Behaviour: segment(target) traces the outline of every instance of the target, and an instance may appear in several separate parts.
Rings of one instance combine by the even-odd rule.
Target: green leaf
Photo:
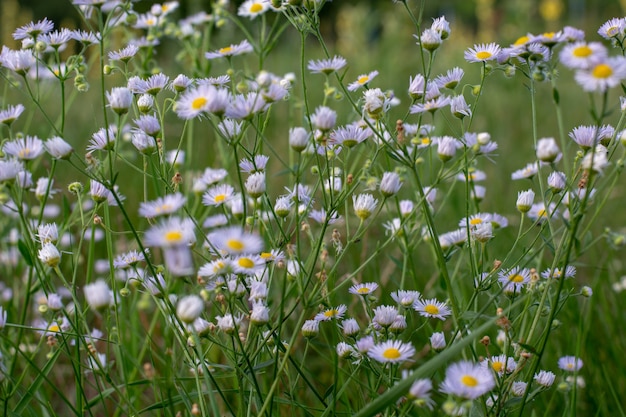
[[[536,349],[533,346],[526,344],[518,342],[518,345],[529,352],[535,355],[538,355],[538,353]]]
[[[32,267],[33,265],[32,257],[31,256],[26,245],[23,240],[19,240],[18,243],[18,249],[24,260],[28,266]]]

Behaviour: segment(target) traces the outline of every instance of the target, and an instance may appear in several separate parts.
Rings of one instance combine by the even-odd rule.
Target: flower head
[[[495,380],[493,376],[490,372],[479,365],[468,361],[463,361],[452,364],[446,369],[446,375],[445,379],[441,385],[440,390],[445,393],[454,395],[464,399],[475,399],[492,390],[495,386]]]
[[[362,87],[367,85],[379,74],[378,71],[373,71],[367,74],[361,74],[357,79],[357,80],[349,84],[347,88],[350,91],[355,91]]]
[[[472,63],[477,62],[485,62],[496,59],[501,50],[500,46],[494,43],[488,44],[476,44],[473,48],[469,48],[465,53],[464,56],[467,61]]]
[[[437,318],[441,320],[445,320],[445,318],[451,314],[451,310],[446,304],[435,299],[425,299],[427,300],[417,299],[413,305],[413,307],[421,316],[428,317],[432,317]]]
[[[342,57],[338,56],[334,56],[333,58],[314,61],[313,60],[309,61],[307,68],[313,73],[322,73],[327,75],[340,70],[347,64],[346,60]]]
[[[373,346],[367,352],[368,356],[374,360],[381,363],[400,363],[409,360],[415,353],[415,349],[411,343],[404,343],[398,340],[389,340]]]

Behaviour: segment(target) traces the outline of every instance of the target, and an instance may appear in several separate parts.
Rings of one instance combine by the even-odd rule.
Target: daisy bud
[[[438,351],[443,350],[446,346],[445,336],[443,332],[436,332],[431,335],[430,340],[431,346],[434,350]]]
[[[360,330],[359,326],[356,320],[352,318],[350,318],[342,321],[343,334],[347,337],[354,336],[358,334]]]
[[[550,174],[547,181],[549,186],[555,194],[556,193],[562,191],[566,186],[566,177],[564,173],[556,171]]]
[[[430,52],[432,52],[439,48],[442,42],[442,35],[438,31],[431,29],[425,29],[421,36],[419,40],[421,44],[424,48]]]
[[[338,355],[340,359],[345,359],[351,356],[354,350],[350,345],[344,342],[341,342],[337,345],[336,350]]]
[[[534,199],[535,194],[533,190],[531,189],[526,191],[522,191],[518,193],[518,197],[516,205],[518,210],[522,213],[526,213],[531,209]]]
[[[284,218],[290,214],[293,201],[287,196],[282,196],[277,199],[274,207],[274,211],[279,218]]]
[[[460,95],[452,98],[450,105],[451,111],[454,116],[460,119],[462,119],[471,115],[471,111],[468,104],[466,102],[464,96]]]
[[[250,314],[250,323],[260,326],[269,323],[269,308],[264,305],[262,301],[258,301],[253,304],[252,310]]]
[[[148,94],[143,94],[138,98],[137,103],[138,108],[141,113],[147,113],[152,110],[154,103],[154,97]]]
[[[585,297],[590,297],[593,295],[593,291],[591,287],[587,286],[583,286],[581,290],[581,295],[583,295]]]
[[[90,308],[94,311],[102,311],[110,307],[113,302],[112,293],[107,283],[104,280],[100,279],[93,283],[85,285],[84,292],[85,299]]]
[[[301,152],[306,149],[309,142],[310,134],[302,127],[296,127],[290,129],[289,134],[289,144],[293,150],[297,152]]]
[[[493,227],[491,222],[487,222],[485,223],[481,223],[476,225],[471,228],[470,233],[472,239],[481,243],[485,243],[489,241],[493,236]]]
[[[128,112],[128,110],[132,104],[133,96],[132,92],[126,87],[113,87],[110,92],[106,92],[106,97],[112,110],[119,115],[122,115]]]
[[[370,118],[378,120],[384,115],[385,108],[387,103],[387,98],[380,88],[370,89],[364,92],[364,110]]]
[[[265,174],[262,172],[258,172],[251,174],[248,178],[245,183],[245,187],[246,191],[251,197],[256,198],[262,196],[266,189]]]
[[[318,335],[319,333],[319,321],[315,320],[306,320],[303,325],[301,330],[302,334],[305,338],[312,338]]]
[[[438,155],[440,159],[444,162],[446,162],[453,158],[456,152],[457,146],[456,140],[449,136],[445,136],[440,139],[438,145]]]
[[[554,162],[557,160],[560,154],[560,150],[554,138],[543,138],[538,140],[536,150],[536,156],[540,161],[549,163]]]
[[[66,141],[59,137],[52,137],[43,143],[43,145],[46,150],[53,158],[58,159],[68,159],[73,151],[73,147],[66,142]]]
[[[380,190],[384,197],[389,197],[395,195],[399,190],[402,185],[402,182],[399,175],[394,172],[385,172],[381,180],[380,185]]]
[[[335,127],[337,115],[335,111],[329,108],[324,106],[318,107],[313,115],[311,115],[311,123],[318,129],[323,132],[328,131]]]
[[[42,247],[42,249],[38,252],[38,256],[41,261],[47,265],[54,268],[59,265],[61,255],[55,245],[51,243],[45,243]]]
[[[189,295],[180,299],[177,304],[176,309],[176,314],[179,319],[186,324],[190,324],[194,322],[200,315],[204,311],[205,307],[204,301],[200,296],[196,295]]]
[[[357,196],[353,196],[353,200],[354,208],[356,215],[362,220],[366,220],[373,212],[376,208],[378,201],[370,194],[361,194]]]

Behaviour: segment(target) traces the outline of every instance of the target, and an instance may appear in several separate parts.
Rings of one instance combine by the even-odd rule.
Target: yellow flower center
[[[369,288],[365,287],[362,287],[357,290],[357,292],[360,294],[368,294],[370,292]]]
[[[49,326],[48,331],[54,332],[58,332],[60,331],[60,327],[56,324],[53,324]]]
[[[225,201],[226,199],[226,195],[224,194],[219,194],[214,197],[215,204],[216,203],[221,203]]]
[[[216,273],[218,272],[225,267],[225,265],[222,261],[218,261],[215,265],[213,269],[213,272]]]
[[[574,364],[570,363],[569,362],[566,366],[567,369],[572,369],[574,368]]]
[[[592,54],[592,51],[590,47],[586,45],[581,46],[577,47],[572,51],[573,56],[581,58],[587,57]]]
[[[156,207],[156,212],[159,213],[165,213],[171,210],[172,208],[173,207],[169,204],[163,204],[162,206],[158,207]]]
[[[239,266],[243,267],[244,268],[251,268],[255,265],[253,261],[249,258],[247,258],[243,257],[245,258],[240,258],[238,261]]]
[[[208,101],[207,98],[203,97],[198,97],[193,100],[191,104],[192,109],[197,110],[201,109]]]
[[[227,55],[225,54],[231,53],[233,48],[230,46],[222,48],[218,50],[218,52],[223,55]]]
[[[258,13],[262,11],[263,10],[263,6],[259,3],[255,3],[253,4],[252,4],[249,10],[252,13]]]
[[[540,209],[537,214],[539,218],[540,217],[546,217],[547,215],[547,213],[545,209]]]
[[[240,251],[244,249],[244,244],[241,240],[233,239],[229,239],[226,243],[226,245],[229,249],[237,251]]]
[[[619,28],[615,26],[611,26],[613,27],[608,28],[606,32],[609,37],[612,37],[617,35],[618,34],[618,30]]]
[[[549,38],[550,38],[550,39],[554,37],[555,33],[553,32],[547,32],[543,34],[544,37]]]
[[[334,309],[330,309],[332,310],[328,310],[323,313],[325,317],[332,318],[339,314],[338,310]]]
[[[26,148],[22,148],[18,153],[18,157],[22,159],[23,159],[27,158],[30,154],[30,149]]]
[[[524,277],[519,274],[514,274],[516,275],[512,275],[509,277],[509,281],[512,282],[516,283],[520,283],[524,281]]]
[[[369,80],[369,76],[365,75],[364,75],[360,77],[359,77],[357,81],[360,84],[364,84],[368,82]]]
[[[500,372],[503,370],[504,366],[504,365],[502,362],[498,361],[494,362],[491,364],[492,368],[495,372]]]
[[[397,348],[391,347],[392,348],[388,348],[382,352],[382,356],[386,359],[392,360],[397,359],[401,356],[401,352]]]
[[[427,138],[422,138],[421,141],[422,145],[429,145],[431,142],[430,138],[426,137]]]
[[[491,57],[492,55],[492,53],[487,51],[481,51],[476,53],[476,58],[480,60],[485,60]]]
[[[424,307],[424,311],[429,314],[434,315],[438,314],[440,310],[439,309],[436,305],[432,304],[429,304]]]
[[[610,65],[606,64],[600,64],[596,66],[595,66],[592,72],[592,73],[595,78],[606,78],[610,77],[613,73],[613,71]]]
[[[172,243],[181,241],[184,234],[180,231],[167,231],[165,235],[165,240]]]
[[[474,219],[470,219],[469,224],[472,225],[476,225],[484,223],[482,222],[484,221],[480,218],[472,218]]]
[[[261,258],[263,259],[270,260],[274,258],[272,253],[270,252],[262,252],[260,255]]]
[[[478,385],[478,380],[474,377],[470,375],[463,375],[461,378],[461,383],[469,387],[474,387]]]
[[[520,46],[525,44],[530,40],[528,36],[522,36],[515,41],[513,45],[516,46]]]
[[[153,19],[147,19],[146,21],[146,25],[149,26],[153,26],[155,24],[155,20]]]

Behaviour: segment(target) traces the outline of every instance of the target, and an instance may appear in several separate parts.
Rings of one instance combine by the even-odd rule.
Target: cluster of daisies
[[[164,312],[172,311],[187,336],[212,336],[217,329],[228,337],[240,337],[248,325],[260,326],[265,341],[273,337],[265,332],[278,314],[270,296],[276,277],[301,283],[312,277],[317,264],[296,257],[299,249],[290,244],[298,232],[308,232],[315,243],[315,232],[354,223],[365,229],[380,215],[392,217],[382,224],[396,243],[410,235],[432,244],[430,235],[421,223],[420,214],[435,208],[438,186],[468,184],[467,195],[477,203],[484,199],[486,174],[477,168],[479,161],[493,157],[499,146],[486,131],[459,136],[437,135],[437,128],[420,120],[447,107],[452,117],[462,120],[473,116],[460,87],[464,71],[457,67],[429,79],[420,73],[409,78],[407,115],[421,122],[400,121],[392,128],[385,126],[390,110],[402,102],[394,93],[377,87],[379,71],[373,70],[343,84],[347,61],[340,56],[307,62],[309,72],[326,77],[327,84],[339,81],[357,110],[355,119],[345,123],[330,99],[313,109],[302,123],[285,131],[283,145],[316,175],[324,163],[329,167],[311,181],[304,171],[283,192],[276,192],[268,178],[269,156],[245,144],[256,120],[269,115],[273,105],[290,99],[297,77],[292,73],[278,75],[265,71],[238,80],[236,72],[212,77],[169,76],[161,72],[146,76],[133,75],[127,69],[160,41],[156,34],[192,37],[207,23],[217,24],[227,16],[228,1],[217,1],[212,15],[201,13],[173,23],[178,1],[153,5],[146,13],[135,13],[113,1],[73,0],[88,18],[97,11],[110,14],[109,25],[125,25],[145,35],[108,54],[105,74],[117,71],[126,74],[125,83],[105,91],[106,104],[119,123],[97,129],[88,140],[86,162],[80,159],[58,129],[47,140],[15,130],[26,106],[18,104],[0,108],[0,124],[9,134],[0,159],[0,183],[12,198],[2,204],[2,211],[17,219],[26,218],[25,230],[31,230],[40,264],[61,273],[63,251],[74,252],[76,243],[51,200],[57,191],[50,177],[32,178],[46,154],[57,164],[87,165],[89,174],[89,190],[77,182],[68,187],[78,200],[71,215],[95,214],[102,205],[127,207],[120,189],[110,184],[114,166],[125,157],[120,151],[131,146],[170,187],[152,200],[144,199],[135,213],[144,220],[134,243],[141,248],[120,252],[113,259],[94,263],[95,275],[114,277],[113,283],[99,277],[81,288],[85,304],[96,316],[119,307],[117,300],[139,285]],[[348,307],[343,304],[320,311],[302,325],[301,333],[307,340],[319,335],[321,326],[337,325],[345,339],[335,346],[338,357],[358,363],[393,368],[415,360],[415,344],[400,339],[409,324],[409,312],[444,321],[453,314],[446,303],[405,288],[390,294],[396,305],[372,306],[370,297],[378,288],[377,282],[353,285],[349,292],[365,303],[368,322],[364,329],[355,318],[346,318]],[[626,58],[610,56],[601,42],[585,42],[583,32],[567,27],[561,32],[523,37],[506,49],[494,44],[476,45],[464,54],[467,61],[499,66],[507,75],[519,69],[538,82],[553,75],[557,46],[559,62],[576,71],[576,80],[587,91],[604,92],[626,78]],[[56,29],[48,19],[18,28],[12,36],[22,42],[22,50],[1,49],[0,69],[27,80],[58,79],[61,83],[73,77],[78,91],[88,88],[83,57],[61,62],[56,60],[71,42],[78,42],[81,50],[104,41],[99,33]],[[595,193],[582,185],[571,191],[578,178],[570,178],[556,167],[565,159],[555,138],[540,138],[536,145],[537,160],[510,175],[513,180],[540,178],[540,187],[548,199],[536,203],[534,189],[519,192],[516,208],[538,224],[571,217]],[[518,349],[514,356],[490,355],[478,362],[462,361],[449,366],[438,390],[457,399],[474,400],[501,386],[500,395],[524,396],[528,383],[516,379],[526,362]],[[167,142],[165,108],[177,122],[211,125],[216,140],[246,152],[230,169],[209,167],[185,181],[185,152]],[[619,138],[626,143],[626,134],[606,125],[575,127],[569,137],[580,147],[579,170],[589,176],[603,174]],[[460,219],[452,232],[442,233],[435,241],[447,256],[472,244],[485,244],[494,238],[494,232],[509,225],[506,217],[497,213],[478,212]],[[474,279],[477,287],[496,279],[505,295],[518,294],[538,279],[572,278],[577,270],[572,266],[550,266],[541,272],[515,264]],[[41,315],[32,325],[48,339],[71,328],[67,313],[78,300],[71,294],[60,290],[35,297]],[[288,13],[293,7],[318,8],[324,1],[243,1],[237,15],[251,20],[269,11]],[[418,161],[438,159],[442,167],[436,179],[407,197],[408,169]],[[416,39],[423,50],[433,53],[450,36],[450,24],[440,17]],[[239,55],[261,53],[251,38],[203,53],[206,60],[235,61]],[[384,149],[399,166],[383,169],[371,160],[349,173],[344,167],[355,152]],[[418,404],[433,407],[431,379],[418,379],[408,393]],[[617,45],[623,45],[626,23],[616,18],[601,27],[599,34]],[[449,347],[443,330],[430,335],[431,349],[438,352]],[[559,368],[577,374],[583,362],[574,356],[560,359]],[[556,374],[542,370],[532,377],[539,387],[552,386]],[[95,226],[81,231],[81,241],[101,241],[104,231]],[[103,368],[107,356],[94,350],[90,357],[90,369]],[[195,294],[175,294],[192,277]],[[340,232],[335,228],[332,240],[339,258],[342,246]],[[219,314],[209,319],[208,298],[214,297]],[[6,325],[6,311],[0,307],[0,329]],[[459,169],[459,154],[468,162],[468,170]],[[501,333],[501,347],[515,343]],[[104,338],[96,330],[85,341]],[[19,263],[19,251],[14,250],[11,264]],[[161,173],[176,173],[171,181]]]

